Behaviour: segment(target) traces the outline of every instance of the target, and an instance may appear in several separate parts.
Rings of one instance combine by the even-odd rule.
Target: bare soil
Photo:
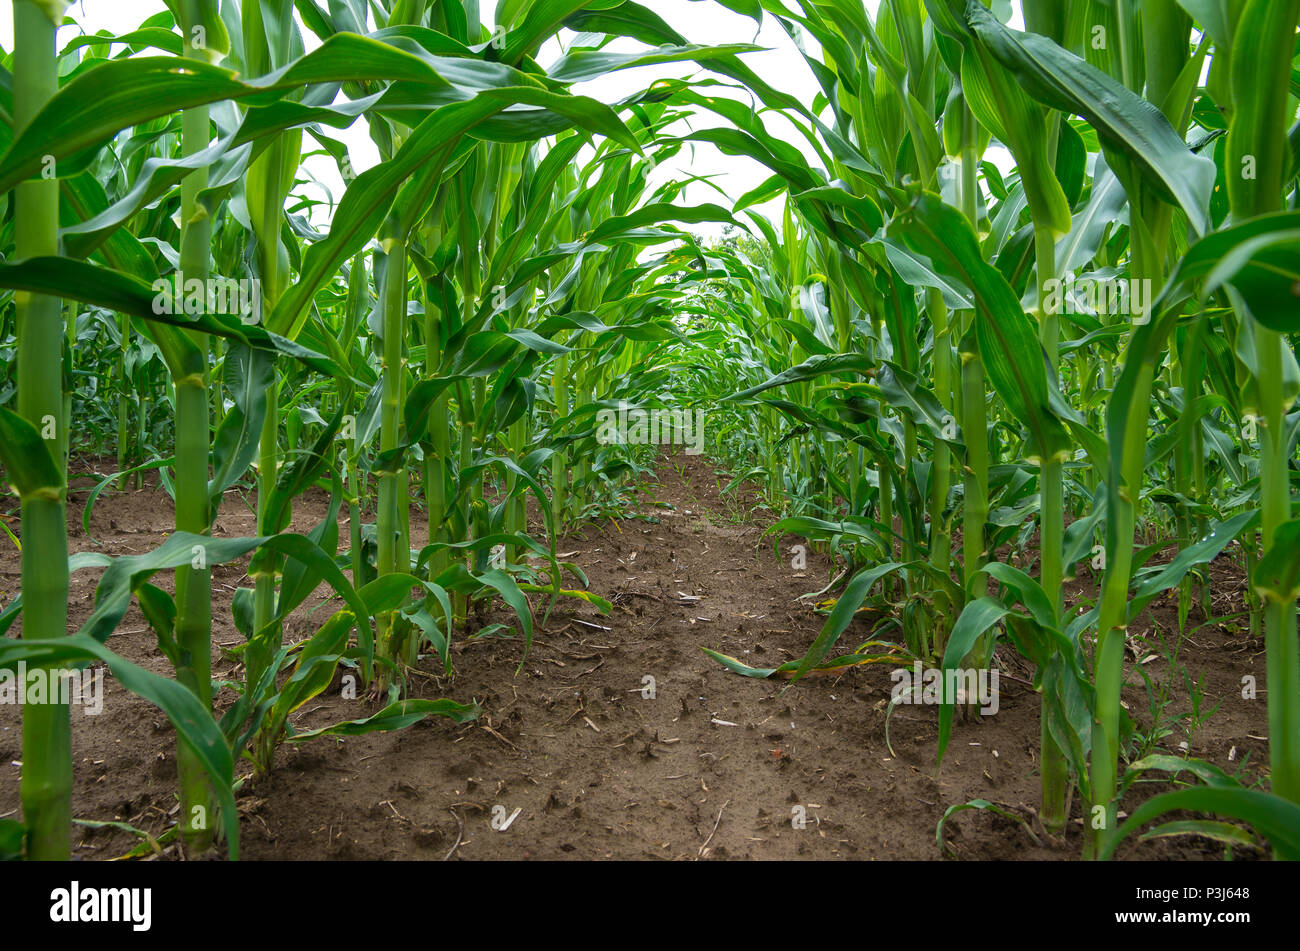
[[[1064,842],[1047,838],[1036,819],[1039,704],[1024,666],[1004,649],[999,712],[958,722],[941,772],[936,771],[937,708],[903,705],[884,727],[892,683],[887,665],[861,667],[794,685],[733,675],[701,652],[703,646],[769,668],[802,655],[825,621],[801,595],[823,588],[835,570],[828,556],[809,550],[806,569],[793,568],[795,538],[781,539],[779,557],[762,531],[774,519],[753,495],[720,496],[729,479],[703,458],[680,455],[661,459],[657,480],[642,485],[640,515],[588,525],[558,544],[615,606],[608,616],[577,600],[563,598],[544,625],[536,595],[537,635],[521,670],[522,638],[457,636],[450,679],[431,657],[410,678],[410,695],[481,701],[483,717],[465,726],[434,718],[401,732],[282,745],[273,772],[241,789],[242,848],[245,859],[941,859],[1074,859],[1080,854],[1083,830],[1078,802]],[[105,713],[92,718],[73,707],[76,817],[127,822],[158,836],[175,822],[175,740],[164,716],[106,676]],[[1242,677],[1264,680],[1263,646],[1241,631],[1245,621],[1202,626],[1194,611],[1179,661],[1214,713],[1191,734],[1177,722],[1159,748],[1204,758],[1253,782],[1267,762],[1265,701],[1242,699]],[[93,510],[91,541],[79,527],[91,476],[81,477],[69,508],[71,550],[135,555],[160,545],[172,523],[171,501],[159,487],[103,495]],[[1152,718],[1146,689],[1132,662],[1172,690],[1169,719],[1191,709],[1183,671],[1170,668],[1159,641],[1177,642],[1176,599],[1161,598],[1136,624],[1125,704],[1145,729]],[[230,602],[246,564],[214,569],[214,677],[238,680],[243,670],[220,650],[242,643],[231,619]],[[20,709],[0,706],[0,817],[19,815]],[[159,673],[171,673],[144,618],[133,605],[109,645],[125,658]],[[300,730],[364,716],[377,708],[364,699],[346,700],[337,677],[332,687],[292,718]],[[1222,859],[1223,848],[1197,836],[1127,844],[1120,855],[1140,859]],[[128,832],[78,828],[73,845],[78,859],[117,858],[138,843]],[[1242,610],[1242,573],[1225,555],[1213,568],[1216,615]],[[231,492],[216,519],[216,535],[254,534],[252,500]],[[98,572],[86,570],[73,576],[69,621],[74,629],[90,615]],[[324,590],[291,618],[285,636],[301,640],[330,614]],[[19,554],[0,538],[0,604],[19,589]],[[1024,820],[968,809],[947,821],[942,851],[935,830],[948,806],[987,799]],[[305,532],[325,515],[327,499],[313,492],[297,504],[293,529]],[[842,637],[839,650],[850,650],[870,633],[865,615]],[[1130,790],[1126,807],[1170,786],[1155,781]],[[470,625],[513,624],[509,611],[493,610]],[[1096,589],[1091,579],[1080,579],[1067,594],[1072,602]],[[413,545],[422,544],[421,513],[412,512]],[[216,698],[221,711],[235,700],[227,687]],[[1236,858],[1264,857],[1265,851],[1237,851]],[[496,824],[520,810],[504,832]]]

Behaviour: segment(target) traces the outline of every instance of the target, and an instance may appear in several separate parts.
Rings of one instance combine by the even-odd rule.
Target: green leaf
[[[1154,819],[1173,811],[1193,811],[1226,816],[1246,822],[1271,843],[1280,858],[1300,858],[1300,806],[1275,795],[1257,790],[1225,788],[1204,788],[1198,787],[1158,795],[1139,805],[1102,848],[1099,859],[1108,860],[1126,837]]]
[[[1300,332],[1300,212],[1289,211],[1258,216],[1214,232],[1194,244],[1180,262],[1153,306],[1153,311],[1177,298],[1177,293],[1195,282],[1202,283],[1204,296],[1230,284],[1241,294],[1256,320],[1270,329],[1283,333]]]
[[[1207,525],[1204,537],[1183,549],[1166,565],[1150,576],[1141,579],[1129,603],[1129,618],[1131,622],[1160,593],[1178,585],[1189,570],[1193,567],[1213,561],[1229,543],[1259,523],[1260,510],[1249,510],[1222,522],[1212,522]],[[1261,576],[1256,573],[1255,577],[1257,584]]]
[[[1123,152],[1165,197],[1183,209],[1199,235],[1209,230],[1207,211],[1216,171],[1212,160],[1194,155],[1158,108],[1093,66],[1043,36],[1007,30],[978,0],[968,0],[965,13],[967,28],[1014,77],[1016,84],[1037,101],[1070,115],[1086,117],[1107,147]]]
[[[1295,172],[1291,165],[1291,149],[1285,133],[1296,115],[1288,82],[1294,74],[1297,22],[1300,17],[1300,5],[1292,0],[1247,0],[1236,5],[1240,17],[1232,43],[1230,64],[1231,116],[1226,152],[1226,186],[1234,216],[1239,218],[1272,211],[1283,206],[1283,196]]]
[[[1143,772],[1153,769],[1168,772],[1176,776],[1182,772],[1190,772],[1207,785],[1222,788],[1241,788],[1241,783],[1218,767],[1210,763],[1194,759],[1164,754],[1154,754],[1131,763],[1126,771],[1126,781],[1131,777],[1135,778]]]
[[[757,668],[747,665],[735,658],[712,650],[708,648],[700,647],[705,655],[716,661],[731,672],[744,676],[757,679],[765,679],[771,677],[779,668]]]
[[[275,351],[294,358],[328,376],[346,376],[345,371],[329,359],[257,326],[245,324],[233,316],[206,314],[196,315],[168,314],[157,305],[159,295],[150,284],[123,272],[61,257],[36,257],[15,265],[0,265],[0,287],[22,290],[78,301],[176,328],[184,328],[241,342],[258,349]],[[174,370],[177,363],[169,360]]]
[[[952,415],[944,408],[932,390],[923,384],[921,378],[889,362],[882,368],[878,378],[881,393],[892,407],[912,418],[914,422],[929,429],[936,441],[942,440],[960,453],[965,452],[961,434]],[[945,434],[950,427],[953,431],[951,437]]]
[[[208,492],[213,501],[212,511],[216,512],[221,494],[243,476],[258,453],[261,433],[266,414],[267,393],[275,384],[274,361],[268,353],[240,343],[232,343],[223,366],[224,381],[235,403],[222,419],[213,443],[213,476],[208,485]]]
[[[816,355],[796,366],[777,374],[766,382],[728,396],[726,401],[737,401],[746,400],[769,389],[833,374],[854,374],[866,376],[875,372],[875,364],[870,358],[862,354],[847,353],[845,354]]]
[[[942,852],[947,853],[942,834],[943,826],[951,816],[962,811],[973,809],[990,812],[1019,823],[1037,843],[1041,845],[1032,829],[1024,818],[1005,808],[983,799],[977,799],[949,807],[941,818],[936,828],[936,838]]]
[[[912,250],[927,257],[939,271],[965,284],[974,294],[978,319],[974,325],[979,348],[989,380],[1014,417],[1029,428],[1032,451],[1030,462],[1069,458],[1073,448],[1068,432],[1051,405],[1047,361],[1030,318],[1022,310],[1018,298],[1000,272],[982,259],[971,225],[962,214],[931,193],[923,193],[890,225],[890,233],[900,238]]]
[[[348,611],[340,611],[328,620],[300,649],[294,671],[276,696],[265,730],[274,742],[278,741],[290,714],[321,693],[329,686],[347,645],[349,634],[356,621]]]
[[[1300,597],[1300,518],[1282,524],[1275,529],[1272,545],[1257,565],[1252,576],[1253,587],[1262,596],[1276,603],[1291,605]]]
[[[62,499],[65,483],[63,476],[38,430],[21,416],[0,407],[0,461],[4,466],[21,499],[37,497]]]
[[[456,86],[441,74],[465,63],[431,55],[414,43],[401,48],[367,37],[341,32],[328,38],[315,50],[269,74],[242,82],[229,70],[190,59],[147,57],[108,61],[85,71],[63,86],[23,130],[0,162],[0,194],[40,171],[44,155],[56,157],[60,174],[66,174],[64,159],[75,168],[84,163],[79,153],[98,146],[123,129],[197,106],[229,100],[265,106],[306,85],[352,81],[406,81],[465,97],[471,91]],[[499,75],[500,65],[480,62],[473,65],[465,78],[473,79],[475,73]],[[530,81],[523,74],[509,70],[505,84]]]
[[[177,682],[153,673],[128,662],[87,634],[79,633],[68,637],[49,640],[16,640],[0,639],[0,669],[14,669],[18,663],[58,665],[98,660],[104,662],[122,686],[157,706],[176,728],[179,739],[188,746],[211,779],[221,810],[222,823],[231,860],[237,859],[239,852],[238,813],[233,796],[234,762],[230,747],[211,714],[190,690]]]
[[[938,761],[941,765],[951,734],[953,714],[956,700],[955,696],[950,696],[947,671],[958,670],[979,639],[1011,611],[996,598],[982,597],[966,604],[950,632],[941,666],[942,702],[940,709],[938,748]]]
[[[1183,820],[1163,824],[1141,835],[1143,841],[1161,838],[1184,835],[1193,835],[1211,839],[1229,847],[1259,848],[1259,842],[1249,832],[1229,823],[1207,820]]]
[[[816,639],[799,663],[791,680],[792,684],[806,676],[810,670],[819,665],[829,650],[851,623],[857,611],[874,585],[889,574],[912,566],[899,563],[891,562],[860,571],[849,582],[844,591],[837,600],[831,613]]]
[[[1049,155],[1049,137],[1043,134],[1045,117],[1043,108],[1033,101],[1000,63],[995,60],[987,44],[975,33],[962,60],[961,80],[963,92],[976,119],[1009,147],[1016,160],[1022,183],[1036,226],[1048,227],[1056,237],[1069,231],[1070,205]]]
[[[1056,243],[1055,259],[1058,274],[1074,273],[1092,261],[1098,251],[1103,236],[1121,221],[1121,216],[1129,202],[1122,185],[1106,163],[1104,154],[1097,154],[1090,198],[1086,206],[1073,217],[1069,233]]]
[[[446,699],[429,700],[419,699],[408,699],[391,704],[370,717],[342,722],[331,726],[297,733],[287,739],[291,742],[300,742],[320,736],[356,736],[374,732],[402,729],[421,721],[432,715],[448,717],[458,724],[476,720],[482,711],[478,703],[462,704]]]

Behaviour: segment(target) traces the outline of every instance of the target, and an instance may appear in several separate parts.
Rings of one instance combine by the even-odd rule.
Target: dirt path
[[[563,539],[559,548],[588,573],[592,590],[614,601],[609,617],[578,601],[562,601],[538,635],[521,671],[522,640],[488,638],[455,643],[453,678],[437,678],[429,660],[412,680],[413,695],[482,701],[482,720],[461,726],[435,719],[398,733],[284,746],[275,770],[241,796],[243,856],[250,859],[456,859],[940,858],[934,828],[947,807],[979,797],[1001,803],[1032,821],[1037,792],[1038,696],[1012,672],[1002,678],[998,714],[959,724],[939,779],[934,764],[937,715],[934,707],[901,707],[892,715],[889,750],[883,729],[892,680],[882,665],[792,687],[730,674],[699,651],[706,646],[762,667],[802,656],[824,620],[796,598],[827,583],[830,560],[809,552],[805,571],[791,567],[793,539],[782,539],[780,559],[760,533],[770,519],[752,498],[720,498],[721,477],[703,459],[681,455],[659,466],[659,483],[642,487],[644,517],[605,522]],[[126,820],[157,835],[174,821],[174,739],[162,715],[109,680],[103,716],[73,716],[77,817]],[[1223,706],[1193,738],[1192,752],[1235,770],[1246,754],[1266,763],[1264,703],[1237,700],[1242,673],[1262,674],[1262,652],[1225,628],[1207,627],[1190,639],[1182,658],[1194,678],[1204,672],[1206,704]],[[968,810],[948,822],[945,838],[958,858],[1075,858],[1082,829],[1076,818],[1063,848],[1037,843],[1021,822]],[[172,518],[165,494],[151,490],[103,498],[91,526],[109,554],[135,553],[158,545]],[[0,707],[0,816],[16,814],[21,740],[17,709]],[[304,729],[368,715],[364,700],[344,700],[337,681],[293,720]],[[110,645],[133,661],[166,673],[145,621],[134,607]],[[230,565],[214,572],[214,640],[222,646],[238,644],[228,606],[243,569]],[[1127,850],[1134,858],[1221,858],[1223,853],[1201,839],[1183,839]],[[121,832],[85,830],[73,839],[80,858],[116,857],[135,843]],[[252,534],[252,513],[230,497],[218,521],[218,534]],[[75,576],[72,617],[78,625],[90,612],[94,575]],[[0,591],[17,591],[18,559],[11,549],[0,554]],[[295,527],[304,530],[324,513],[324,500],[309,498],[296,512]],[[300,611],[286,633],[300,639],[327,615]],[[1139,677],[1124,696],[1137,717],[1148,703]],[[844,650],[866,638],[855,625],[841,640]],[[233,661],[214,655],[214,676],[230,674]],[[77,529],[73,550],[95,547]],[[483,622],[511,623],[509,614],[494,611]],[[223,709],[234,700],[228,688],[217,699]],[[519,811],[503,832],[495,824]],[[1147,667],[1158,677],[1163,660]]]

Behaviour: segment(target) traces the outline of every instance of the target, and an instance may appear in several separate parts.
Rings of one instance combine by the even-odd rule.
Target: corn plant
[[[1175,3],[1146,4],[1138,16],[1104,14],[1095,4],[1024,4],[1027,33],[1009,31],[979,2],[927,2],[938,54],[928,56],[918,5],[883,3],[875,18],[850,3],[765,7],[816,36],[823,50],[814,61],[828,107],[849,109],[834,130],[819,128],[836,158],[847,161],[855,122],[870,130],[847,172],[885,215],[884,240],[895,253],[888,263],[924,290],[932,350],[933,413],[960,406],[964,455],[964,606],[943,651],[945,668],[988,653],[990,631],[1000,626],[1037,669],[1043,700],[1043,819],[1049,830],[1064,828],[1067,775],[1073,775],[1091,809],[1089,855],[1112,852],[1116,787],[1123,725],[1118,701],[1125,627],[1157,592],[1179,585],[1181,617],[1189,611],[1187,575],[1241,536],[1256,590],[1275,592],[1275,616],[1294,599],[1272,588],[1284,558],[1278,548],[1263,562],[1272,580],[1259,582],[1249,494],[1216,522],[1189,508],[1209,498],[1203,439],[1220,435],[1207,413],[1215,398],[1257,420],[1254,407],[1269,405],[1274,421],[1265,452],[1274,456],[1272,532],[1289,512],[1279,477],[1296,448],[1283,421],[1295,398],[1289,387],[1200,396],[1207,326],[1198,322],[1171,354],[1164,349],[1189,295],[1170,286],[1152,314],[1138,313],[1133,328],[1085,322],[1062,310],[1051,289],[1066,272],[1089,266],[1102,276],[1118,262],[1136,280],[1162,287],[1176,260],[1235,206],[1214,199],[1215,165],[1201,153],[1231,121],[1196,84],[1207,62],[1214,96],[1226,104],[1240,96],[1257,136],[1220,161],[1220,179],[1265,157],[1273,176],[1263,205],[1234,178],[1235,205],[1245,216],[1279,208],[1296,172],[1286,130],[1296,117],[1283,80],[1275,88],[1240,73],[1235,87],[1223,78],[1230,69],[1231,24],[1215,22],[1194,44],[1191,17]],[[1015,481],[992,485],[990,463],[1005,471],[1016,442],[1038,476],[1032,511],[1039,513],[1041,563],[1037,582],[1008,565],[987,562],[999,536],[988,507],[991,491],[1010,492],[1032,475],[1021,466]],[[1181,551],[1169,567],[1142,566],[1152,551],[1134,549],[1144,482],[1170,455],[1181,500],[1172,500]],[[1080,561],[1097,526],[1105,531],[1099,561],[1105,573],[1100,609],[1067,619],[1062,596],[1066,569]],[[925,165],[909,165],[915,183],[880,181],[903,154],[909,164],[938,153],[919,117],[941,109],[942,150],[960,159],[939,200],[917,192],[935,181]],[[1239,342],[1229,344],[1256,380],[1259,355],[1281,354],[1268,379],[1293,379],[1291,351],[1272,337],[1256,342],[1240,303],[1222,317]],[[1172,373],[1183,418],[1150,447],[1150,400],[1163,373]],[[1287,631],[1272,678],[1282,685],[1271,718],[1290,703],[1291,616],[1277,615],[1275,628]],[[796,669],[796,678],[818,663],[852,617],[837,604],[824,632]],[[956,306],[962,384],[954,391],[937,343],[950,332],[950,304]],[[1293,58],[1295,26],[1286,12],[1269,11],[1278,46],[1279,77]],[[977,158],[992,135],[1017,162],[1010,178]],[[856,605],[889,566],[863,570],[840,598]],[[828,63],[860,88],[890,89],[887,102],[829,85]],[[1110,389],[1108,441],[1091,431],[1104,389]],[[1013,435],[1011,447],[971,437],[991,422]],[[931,498],[931,539],[942,539],[940,479]],[[1114,232],[1100,215],[1116,207],[1129,213],[1123,229]],[[1082,408],[1070,405],[1067,373],[1084,384]],[[1118,44],[1087,44],[1085,27],[1093,27],[1117,38]],[[1262,4],[1244,21],[1256,39],[1266,22]],[[1097,624],[1097,649],[1091,665],[1080,636]],[[748,396],[792,379],[788,371],[742,393]],[[1279,725],[1275,751],[1287,750],[1295,729]],[[812,376],[846,366],[806,363],[797,370]],[[1067,466],[1080,475],[1072,500],[1065,495]],[[1203,135],[1183,140],[1198,106]],[[937,83],[926,67],[939,59],[950,76]],[[1184,261],[1178,274],[1185,284],[1197,280]],[[1000,586],[996,597],[985,594],[985,577]],[[1067,534],[1064,516],[1074,510],[1078,519]],[[792,521],[786,528],[809,532],[812,524]],[[1118,337],[1121,350],[1097,346]],[[986,402],[990,383],[999,403]]]
[[[24,624],[24,640],[52,640],[65,636],[68,587],[66,520],[66,460],[58,450],[63,407],[61,388],[62,308],[59,298],[41,293],[16,296],[18,340],[18,414],[5,411],[7,467],[16,470],[14,453],[21,444],[31,453],[30,473],[21,492],[23,527],[22,596],[29,606]],[[24,718],[25,769],[21,788],[24,813],[28,817],[28,854],[37,859],[66,859],[69,853],[72,777],[69,712],[65,703],[42,704]],[[66,4],[43,5],[25,0],[14,5],[14,126],[26,131],[57,90],[55,28]],[[58,255],[58,182],[49,178],[22,183],[15,195],[15,255],[19,260]]]
[[[1040,699],[1041,821],[1061,835],[1077,792],[1090,857],[1109,857],[1132,828],[1182,807],[1249,821],[1284,859],[1300,854],[1290,829],[1300,796],[1300,668],[1295,635],[1299,538],[1292,502],[1300,370],[1295,358],[1297,1],[1022,0],[1023,31],[1006,25],[1003,4],[973,0],[772,0],[724,5],[781,26],[821,90],[807,103],[745,64],[750,45],[701,46],[640,3],[501,2],[489,22],[479,3],[173,0],[130,35],[80,36],[57,48],[65,4],[16,0],[12,111],[0,132],[0,289],[0,459],[20,499],[23,596],[0,610],[0,634],[22,617],[22,641],[0,640],[0,664],[108,665],[124,685],[160,706],[177,727],[181,842],[198,854],[220,837],[236,856],[235,760],[266,773],[282,743],[402,727],[430,715],[472,719],[477,704],[410,698],[405,675],[427,658],[450,674],[455,640],[483,632],[478,614],[499,599],[518,626],[521,662],[561,596],[610,609],[576,566],[560,560],[558,537],[592,517],[619,511],[653,454],[605,438],[607,413],[673,408],[710,413],[707,447],[735,486],[754,481],[778,516],[770,535],[800,535],[835,555],[838,569],[813,602],[827,619],[803,657],[769,671],[709,652],[733,672],[799,681],[815,671],[917,659],[946,669],[990,666],[1000,643],[1029,662]],[[1236,558],[1249,580],[1250,631],[1266,644],[1271,792],[1243,790],[1205,764],[1145,750],[1120,702],[1128,628],[1157,595],[1176,589],[1180,627],[1210,604],[1206,565]],[[174,502],[175,530],[157,550],[124,558],[68,553],[65,494],[70,457],[112,449],[117,471],[102,474],[82,512],[88,534],[95,500],[151,473]],[[66,858],[72,805],[68,710],[52,703],[24,710],[23,828],[29,858]],[[249,583],[232,598],[243,680],[218,720],[211,677],[212,565],[246,562]],[[343,664],[359,670],[378,711],[315,731],[296,732],[291,714],[328,688]],[[700,143],[765,169],[766,179],[746,195],[727,195],[706,174],[662,175]],[[103,646],[133,601],[145,615],[175,679],[144,674]],[[613,103],[573,92],[578,83],[658,63],[693,63],[691,78],[660,80]],[[1119,805],[1147,770],[1178,771],[1187,763],[1213,783],[1144,802],[1119,827]],[[102,568],[91,620],[69,636],[66,611],[69,572]],[[240,498],[257,514],[252,538],[213,538],[219,506]],[[332,608],[303,641],[286,644],[285,622],[319,593]],[[255,286],[256,305],[234,312],[213,302],[214,282]],[[367,131],[379,162],[358,174],[342,129]],[[1119,310],[1070,286],[1073,277],[1134,292]],[[298,532],[294,506],[310,491],[327,500],[325,518]],[[1090,569],[1100,577],[1096,604],[1067,602],[1067,585]],[[322,196],[311,159],[333,160],[345,187]],[[943,697],[938,761],[956,729],[957,697]],[[833,653],[856,622],[871,629],[853,652]],[[775,136],[765,120],[778,114],[799,142]],[[710,201],[686,203],[687,187],[713,188]],[[727,229],[717,242],[691,233],[703,224]],[[149,581],[171,572],[174,595]]]

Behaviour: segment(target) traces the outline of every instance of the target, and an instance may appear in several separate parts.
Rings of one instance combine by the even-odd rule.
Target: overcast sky
[[[820,90],[797,48],[774,19],[766,16],[761,31],[751,19],[734,13],[719,4],[697,0],[641,0],[693,43],[704,45],[753,42],[766,50],[744,56],[745,61],[763,80],[809,104]],[[732,200],[764,182],[771,171],[747,159],[723,155],[710,144],[694,143],[655,171],[653,184],[690,175],[713,175],[712,181]],[[87,33],[107,30],[120,35],[135,28],[146,18],[165,9],[163,0],[77,0],[68,11]],[[595,81],[576,85],[572,91],[610,103],[645,88],[657,78],[698,76],[702,71],[690,62],[626,70]],[[362,118],[350,128],[334,134],[347,143],[354,168],[360,173],[379,160]],[[766,112],[762,118],[770,133],[801,148],[814,164],[820,164],[802,136],[781,116]],[[307,162],[307,171],[332,191],[336,200],[342,193],[342,181],[331,159],[315,158]],[[715,189],[696,183],[685,192],[687,203],[716,202],[727,203]],[[12,50],[12,15],[0,15],[0,46]],[[544,66],[561,53],[553,40],[540,51],[539,60]],[[696,128],[725,124],[710,113],[691,120]],[[611,49],[631,51],[644,48],[633,40],[616,39]],[[770,217],[780,213],[779,200],[757,208]],[[59,43],[65,43],[79,32],[71,26],[60,32]],[[490,18],[495,3],[483,0],[483,17]],[[302,30],[309,49],[319,44],[313,34]],[[817,53],[816,42],[807,37],[804,42],[810,53]],[[880,0],[866,0],[867,9],[874,15]],[[720,230],[696,225],[698,231]]]

